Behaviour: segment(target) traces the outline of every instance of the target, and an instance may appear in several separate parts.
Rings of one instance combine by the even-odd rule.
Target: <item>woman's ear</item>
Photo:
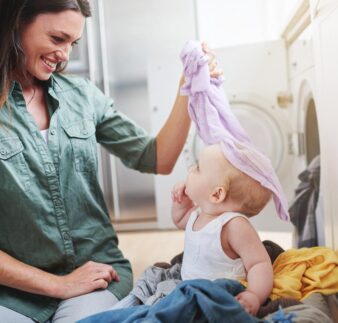
[[[222,202],[226,199],[227,193],[224,187],[220,186],[217,186],[212,192],[209,197],[209,201],[212,203],[213,203],[217,204]]]

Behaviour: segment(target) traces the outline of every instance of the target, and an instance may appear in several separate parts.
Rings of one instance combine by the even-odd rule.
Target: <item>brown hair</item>
[[[38,14],[47,13],[56,13],[68,10],[80,11],[85,18],[91,16],[91,12],[90,5],[88,0],[1,0],[0,5],[0,25],[1,23],[0,33],[0,108],[5,104],[7,99],[10,85],[11,77],[15,69],[26,71],[25,64],[26,62],[25,55],[22,49],[20,39],[20,28],[25,24],[32,23]],[[65,68],[65,64],[58,64],[56,71],[59,72]]]

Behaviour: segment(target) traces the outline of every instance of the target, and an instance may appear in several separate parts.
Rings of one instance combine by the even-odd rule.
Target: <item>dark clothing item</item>
[[[142,322],[163,323],[184,322],[205,323],[203,322],[217,323],[222,322],[233,323],[246,322],[244,323],[263,322],[267,321],[250,316],[233,297],[245,289],[239,282],[232,280],[221,279],[213,281],[199,279],[185,281],[179,284],[173,292],[152,306],[142,305],[129,308],[112,311],[103,312],[92,316],[78,322],[85,323],[129,323]]]
[[[262,242],[270,258],[272,265],[274,262],[280,254],[284,252],[284,249],[282,248],[277,244],[272,241],[268,240],[265,240]]]
[[[310,296],[303,300],[302,304],[295,305],[293,306],[283,307],[283,312],[285,317],[292,315],[291,323],[335,323],[330,317],[330,312],[326,302],[323,295],[315,293],[310,295]],[[277,321],[273,319],[276,318],[276,312],[265,317],[269,322],[279,323],[286,322],[281,320]]]
[[[256,316],[260,318],[263,318],[270,314],[275,312],[279,310],[279,308],[286,308],[291,306],[303,304],[298,300],[290,298],[285,298],[283,297],[273,301],[269,300],[266,303],[261,306]]]
[[[130,264],[118,248],[116,234],[112,226],[99,183],[98,172],[97,142],[122,160],[127,166],[146,172],[155,172],[156,167],[155,163],[156,157],[155,140],[113,107],[113,102],[91,83],[78,78],[55,74],[45,85],[45,94],[50,117],[48,144],[45,140],[31,115],[27,110],[21,87],[16,81],[12,83],[8,99],[9,106],[0,107],[0,250],[29,265],[57,275],[65,275],[90,260],[113,265],[120,278],[121,282],[112,282],[108,288],[119,300],[128,294],[132,287],[132,274]],[[39,295],[35,295],[0,285],[0,304],[39,322],[45,322],[56,310],[59,300]]]
[[[298,248],[307,247],[311,247],[318,246],[316,219],[316,209],[318,200],[320,184],[320,156],[316,156],[308,166],[307,169],[300,173],[298,177],[301,181],[295,192],[296,195],[289,209],[290,218],[297,231],[298,237]]]

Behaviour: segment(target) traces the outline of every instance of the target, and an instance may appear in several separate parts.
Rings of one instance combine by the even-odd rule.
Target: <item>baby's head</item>
[[[197,164],[190,168],[186,186],[186,194],[198,205],[206,212],[214,213],[229,211],[239,212],[248,216],[252,216],[258,214],[264,207],[271,198],[271,191],[264,187],[258,182],[245,174],[233,166],[229,162],[225,157],[219,145],[212,145],[204,148],[201,153]]]

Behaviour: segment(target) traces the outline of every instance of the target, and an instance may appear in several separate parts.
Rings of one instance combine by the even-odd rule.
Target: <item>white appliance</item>
[[[309,25],[290,45],[288,49],[288,64],[290,83],[290,88],[293,99],[293,107],[290,112],[290,120],[292,120],[295,131],[296,140],[298,144],[298,151],[299,157],[296,162],[298,163],[297,168],[303,171],[315,156],[320,155],[319,132],[317,114],[317,96],[315,82],[315,68],[313,52],[312,35]],[[323,219],[323,199],[322,190],[320,190],[316,213],[317,231],[318,245],[325,245],[325,241]]]
[[[338,201],[337,197],[338,185],[338,180],[337,163],[338,159],[337,130],[338,111],[336,108],[338,104],[337,86],[338,82],[338,39],[334,34],[338,27],[338,2],[335,0],[310,0],[311,21],[311,25],[313,32],[313,39],[315,70],[315,83],[320,141],[321,161],[321,189],[323,204],[323,215],[321,222],[324,227],[325,237],[325,245],[338,251]]]

